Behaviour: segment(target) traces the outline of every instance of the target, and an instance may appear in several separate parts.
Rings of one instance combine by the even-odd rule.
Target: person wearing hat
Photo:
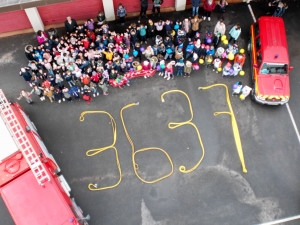
[[[180,76],[178,75],[182,76],[184,68],[184,62],[182,58],[180,59],[179,60],[175,65],[176,68],[177,66],[177,72],[176,76]]]

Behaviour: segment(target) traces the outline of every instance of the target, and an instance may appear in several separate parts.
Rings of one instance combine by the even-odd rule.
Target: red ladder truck
[[[88,225],[87,220],[91,219],[88,214],[85,218],[81,209],[77,205],[74,199],[70,197],[70,193],[71,189],[65,179],[60,173],[60,169],[52,156],[48,151],[42,140],[38,134],[36,128],[19,104],[15,103],[10,103],[0,88],[0,194],[16,225]]]

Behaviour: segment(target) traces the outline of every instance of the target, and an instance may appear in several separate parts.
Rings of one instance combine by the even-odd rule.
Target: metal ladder
[[[33,148],[30,142],[27,137],[25,132],[22,128],[17,118],[12,109],[10,104],[7,100],[2,90],[0,88],[0,112],[1,116],[8,127],[13,138],[14,138],[15,142],[22,153],[35,177],[39,184],[40,185],[44,185],[45,182],[50,181],[50,177],[47,172],[39,157]]]

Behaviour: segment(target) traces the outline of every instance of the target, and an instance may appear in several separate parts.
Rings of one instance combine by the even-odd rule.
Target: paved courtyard
[[[239,98],[231,97],[232,105],[239,128],[248,173],[243,173],[233,137],[230,117],[226,115],[213,116],[215,111],[228,111],[224,88],[214,88],[207,90],[198,90],[198,87],[219,83],[227,84],[230,89],[234,82],[241,81],[245,84],[250,84],[250,63],[248,58],[244,69],[247,75],[233,78],[223,78],[211,70],[201,67],[199,71],[193,71],[191,78],[177,77],[173,80],[167,81],[156,75],[148,79],[141,78],[133,80],[130,87],[122,89],[109,88],[109,96],[98,96],[89,106],[83,102],[65,103],[36,102],[32,107],[21,101],[22,105],[38,129],[40,134],[49,150],[54,156],[71,187],[73,195],[84,212],[91,215],[90,225],[184,225],[205,225],[218,224],[229,225],[256,224],[299,214],[300,209],[299,198],[300,185],[299,170],[300,144],[286,106],[271,107],[258,105],[248,98],[242,102]],[[139,105],[124,110],[124,120],[129,134],[135,146],[135,150],[153,146],[164,149],[170,156],[174,164],[174,173],[169,177],[155,184],[145,184],[136,177],[132,166],[131,147],[125,135],[120,116],[121,107],[139,101]],[[24,53],[24,46],[29,43],[36,44],[34,33],[0,39],[1,52],[0,56],[1,80],[0,86],[10,100],[16,100],[20,89],[29,89],[23,78],[18,76],[19,69],[27,63]],[[296,125],[300,126],[300,116],[299,63],[300,57],[298,52],[300,32],[297,28],[300,18],[297,11],[299,3],[295,1],[289,1],[289,8],[284,16],[287,32],[291,64],[295,68],[291,73],[291,99],[289,103]],[[111,149],[92,157],[86,157],[85,152],[90,149],[103,147],[111,144],[113,140],[111,124],[108,116],[102,114],[86,115],[83,123],[79,121],[80,114],[87,110],[103,110],[109,112],[117,122],[117,138],[116,142],[122,171],[122,182],[114,189],[92,192],[87,189],[88,183],[97,183],[98,187],[116,184],[119,178],[115,158],[115,152]],[[169,173],[171,167],[163,153],[156,151],[148,151],[136,155],[136,160],[139,165],[139,173],[145,180],[152,180]],[[249,26],[253,21],[246,4],[242,3],[229,6],[225,16],[227,31],[237,22],[241,24],[242,34],[238,42],[239,46],[246,48]],[[205,156],[199,167],[191,173],[184,174],[179,171],[179,166],[193,167],[203,154],[194,128],[186,125],[173,130],[168,128],[168,122],[182,122],[191,118],[188,103],[183,94],[175,93],[165,95],[165,103],[161,102],[160,97],[163,92],[177,89],[186,92],[190,98],[194,114],[193,123],[199,128],[205,151]],[[14,224],[2,200],[0,200],[0,212],[1,224],[8,225]],[[217,20],[215,13],[210,21],[201,22],[201,35],[207,30],[213,30]],[[163,14],[162,18],[183,19],[192,12],[188,11]],[[265,6],[261,2],[251,4],[257,18],[265,13]],[[115,22],[111,22],[111,28],[120,29]],[[299,220],[288,224],[300,224]]]

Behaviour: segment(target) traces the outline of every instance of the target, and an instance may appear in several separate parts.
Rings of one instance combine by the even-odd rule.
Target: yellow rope
[[[237,124],[234,113],[233,112],[230,100],[227,86],[224,84],[215,84],[213,85],[212,85],[204,87],[200,87],[197,89],[202,90],[204,90],[212,88],[212,87],[221,86],[225,87],[226,95],[226,99],[230,112],[216,112],[215,111],[214,116],[216,116],[220,114],[229,114],[231,117],[232,127],[235,141],[237,149],[238,154],[241,162],[242,167],[242,171],[247,174],[247,170],[245,165],[242,147],[241,141]]]
[[[133,169],[136,175],[139,179],[145,183],[150,184],[152,184],[164,179],[172,175],[173,171],[174,170],[172,161],[170,157],[166,151],[160,148],[155,147],[143,148],[136,151],[135,152],[134,144],[129,135],[124,122],[123,115],[123,110],[130,107],[135,106],[140,104],[138,103],[132,103],[125,106],[121,109],[120,114],[121,119],[124,129],[126,136],[132,148],[132,159]],[[160,151],[164,153],[169,161],[171,166],[171,172],[168,174],[154,180],[150,181],[148,181],[142,178],[141,177],[138,173],[137,170],[139,169],[138,165],[135,161],[135,156],[138,152],[139,153],[146,151],[152,151],[150,150],[159,151]]]
[[[115,151],[116,157],[116,161],[119,172],[119,181],[115,184],[110,186],[99,188],[98,189],[96,184],[90,183],[88,186],[89,190],[93,191],[97,191],[109,189],[113,188],[119,185],[122,179],[122,174],[121,167],[118,156],[118,152],[115,146],[116,141],[117,137],[116,130],[116,123],[113,117],[108,112],[104,111],[85,111],[80,115],[79,119],[81,122],[85,120],[84,119],[85,114],[105,114],[109,116],[110,117],[113,133],[113,143],[110,145],[105,147],[93,149],[91,149],[86,152],[86,156],[93,156],[109,149],[114,149]]]
[[[191,114],[191,118],[188,120],[184,122],[171,122],[168,124],[168,128],[173,129],[175,129],[181,126],[186,125],[190,125],[194,127],[196,131],[198,137],[199,143],[202,149],[202,156],[195,166],[190,169],[187,170],[185,166],[183,166],[183,165],[179,167],[179,171],[183,173],[189,173],[193,171],[199,166],[203,159],[205,154],[205,152],[202,140],[198,129],[196,125],[192,122],[191,122],[193,118],[193,111],[191,102],[187,94],[184,92],[180,90],[171,90],[166,92],[165,92],[161,95],[161,99],[163,103],[165,101],[163,96],[169,93],[175,93],[173,92],[181,93],[186,96],[186,97],[188,101]]]

